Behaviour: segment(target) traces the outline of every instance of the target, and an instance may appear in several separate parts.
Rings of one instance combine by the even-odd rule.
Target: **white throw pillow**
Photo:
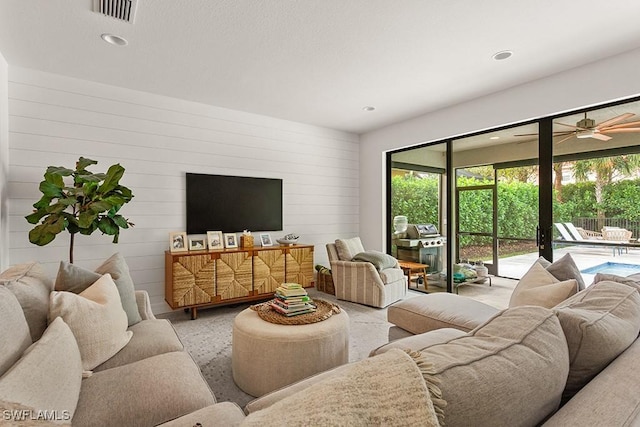
[[[61,318],[56,318],[47,328],[39,341],[29,347],[7,373],[0,378],[0,401],[11,402],[32,408],[36,411],[46,411],[60,421],[70,421],[76,409],[81,387],[82,375],[82,369],[81,358],[77,343],[70,329]]]
[[[63,291],[52,291],[50,298],[50,307],[49,318],[53,319],[59,316],[68,324],[76,339],[81,353],[83,368],[90,371],[113,356],[128,343],[132,336],[132,332],[127,330],[128,325],[127,316],[122,306],[117,288],[113,280],[109,274],[105,274],[93,284],[79,294]]]
[[[519,281],[513,292],[509,304],[509,308],[513,307],[527,305],[542,306],[540,307],[551,308],[578,292],[578,282],[574,279],[560,281],[540,264],[536,262]]]

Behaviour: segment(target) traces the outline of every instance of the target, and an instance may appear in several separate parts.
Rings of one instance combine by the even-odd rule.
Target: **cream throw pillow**
[[[70,329],[61,318],[56,318],[51,323],[40,339],[26,350],[22,356],[0,380],[0,401],[15,403],[33,408],[37,411],[55,411],[56,418],[63,421],[70,421],[76,409],[81,388],[82,374],[81,356],[75,339]],[[3,415],[0,411],[0,421]]]
[[[519,281],[513,292],[509,304],[509,308],[513,307],[527,305],[541,306],[547,308],[552,308],[569,297],[577,293],[578,287],[578,282],[574,279],[560,281],[540,264],[536,262],[532,266]]]
[[[59,316],[68,324],[76,339],[80,350],[84,370],[91,370],[113,356],[128,343],[132,336],[132,332],[127,330],[127,316],[122,307],[119,294],[116,286],[110,275],[106,274],[79,294],[63,291],[52,291],[50,298],[50,307],[49,318],[53,319]]]
[[[564,399],[568,400],[636,340],[640,331],[640,295],[635,287],[608,281],[602,281],[589,287],[555,307],[554,311],[560,321],[569,349],[570,370],[564,393]]]

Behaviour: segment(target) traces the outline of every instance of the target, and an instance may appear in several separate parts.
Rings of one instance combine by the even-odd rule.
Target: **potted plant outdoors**
[[[74,238],[77,233],[89,235],[98,229],[104,234],[113,236],[113,243],[118,243],[120,229],[126,229],[134,225],[117,212],[134,197],[130,189],[118,183],[126,170],[119,164],[112,165],[106,173],[93,173],[86,169],[91,165],[96,165],[97,161],[80,156],[75,171],[64,167],[48,166],[43,179],[38,188],[43,194],[39,201],[33,204],[34,212],[25,217],[30,224],[37,224],[29,233],[29,242],[41,246],[46,245],[55,239],[56,235],[66,229],[70,234],[69,261],[73,263]],[[65,182],[65,177],[72,177],[73,181],[69,186]]]

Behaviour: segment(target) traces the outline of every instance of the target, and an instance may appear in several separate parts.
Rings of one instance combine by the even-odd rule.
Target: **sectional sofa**
[[[213,407],[220,425],[232,425],[240,410],[236,404],[218,403],[196,364],[183,346],[169,321],[155,318],[150,309],[148,294],[143,291],[135,291],[124,259],[117,253],[93,272],[63,262],[55,281],[46,275],[41,265],[33,263],[14,266],[0,274],[0,420],[0,424],[19,425],[41,425],[49,422],[77,426],[154,426],[206,407]]]
[[[441,421],[447,426],[580,426],[621,426],[640,425],[640,343],[637,338],[640,330],[640,277],[625,278],[609,275],[597,275],[593,284],[581,290],[574,279],[575,290],[571,296],[550,307],[522,304],[503,310],[481,309],[465,297],[453,295],[459,309],[469,308],[485,320],[474,326],[469,325],[469,316],[453,316],[438,325],[433,319],[426,320],[431,330],[395,341],[373,350],[370,360],[400,349],[418,354],[430,363],[430,370],[424,377],[435,376],[440,384],[430,388],[432,400],[441,410]],[[355,364],[349,364],[320,374],[250,402],[246,409],[250,413],[259,413],[282,403],[299,399],[323,382],[338,381],[346,376]],[[561,291],[546,290],[558,299],[566,289],[567,281],[555,280]],[[358,385],[344,382],[345,394],[331,398],[349,401],[349,390]],[[524,289],[534,290],[529,283]],[[540,298],[535,292],[529,297]]]
[[[62,263],[56,279],[48,278],[37,263],[16,266],[0,273],[0,402],[3,420],[20,426],[50,421],[77,426],[162,426],[307,425],[362,425],[531,426],[622,426],[640,424],[640,344],[637,339],[640,328],[640,284],[635,277],[597,276],[594,284],[579,291],[550,308],[525,304],[494,312],[472,329],[439,327],[375,348],[368,359],[334,368],[253,400],[243,410],[231,402],[218,403],[168,321],[153,318],[146,292],[134,290],[125,262],[117,253],[93,272]]]

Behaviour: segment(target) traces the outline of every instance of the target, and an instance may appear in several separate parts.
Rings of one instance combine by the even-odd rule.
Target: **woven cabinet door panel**
[[[215,294],[214,286],[215,270],[215,264],[209,255],[199,255],[197,256],[189,256],[179,257],[173,264],[173,293],[172,297],[175,305],[180,307],[185,306],[207,303],[211,302]]]
[[[286,257],[286,282],[298,283],[305,287],[312,286],[314,282],[314,278],[313,274],[314,270],[313,265],[313,250],[312,246],[307,248],[294,248],[289,250]]]
[[[274,293],[277,287],[285,281],[285,256],[282,250],[263,250],[256,252],[253,258],[253,272],[254,290],[259,294],[265,294]]]
[[[224,300],[229,299],[249,296],[252,290],[252,258],[250,252],[233,252],[231,253],[222,253],[216,261],[216,271],[215,294]]]

